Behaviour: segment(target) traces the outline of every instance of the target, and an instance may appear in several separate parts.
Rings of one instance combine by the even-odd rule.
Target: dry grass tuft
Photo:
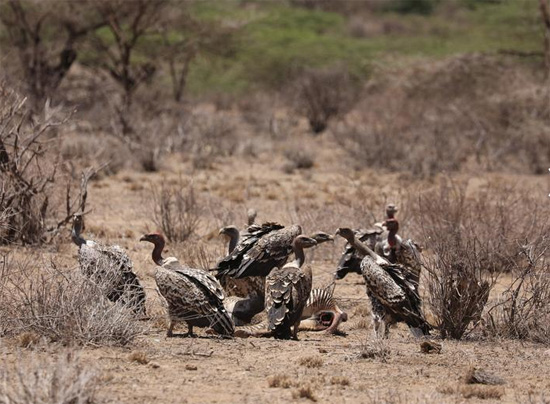
[[[34,332],[23,332],[17,336],[17,344],[22,348],[30,348],[39,344],[41,340],[41,336],[38,334]]]
[[[467,399],[471,398],[488,399],[500,399],[504,394],[504,389],[500,387],[491,386],[471,385],[463,386],[459,390],[463,397]]]
[[[15,363],[8,363],[5,359],[0,369],[0,402],[14,404],[38,403],[45,404],[92,404],[96,402],[95,396],[98,388],[98,379],[94,371],[84,367],[74,352],[68,351],[56,359],[45,357],[31,356],[30,360],[20,360]]]
[[[378,360],[382,362],[387,362],[391,354],[390,344],[386,340],[380,339],[373,339],[368,341],[363,346],[359,355],[360,358],[369,359],[374,359]]]
[[[350,385],[350,381],[348,377],[344,376],[332,376],[330,380],[330,383],[333,385],[348,386]]]
[[[278,375],[273,375],[269,377],[268,378],[268,386],[271,388],[285,388],[285,389],[289,388],[293,386],[293,384],[289,377],[286,375],[276,374]]]
[[[323,359],[320,357],[308,356],[310,357],[303,357],[298,360],[299,364],[308,368],[318,368],[322,367],[323,363]]]
[[[305,384],[305,385],[300,386],[295,390],[292,393],[292,397],[295,399],[301,398],[305,398],[311,401],[316,402],[317,398],[314,396],[313,391],[310,385],[309,384]]]
[[[0,330],[4,335],[13,336],[29,333],[68,345],[78,344],[87,345],[126,345],[143,332],[143,325],[136,321],[133,312],[119,304],[112,304],[104,294],[104,289],[101,284],[94,283],[76,271],[65,272],[58,269],[54,263],[44,263],[39,255],[25,257],[21,262],[6,256],[0,278]],[[24,342],[30,342],[38,337],[24,337]]]
[[[128,357],[129,361],[139,363],[137,364],[145,365],[149,363],[149,359],[146,353],[142,351],[133,351]]]

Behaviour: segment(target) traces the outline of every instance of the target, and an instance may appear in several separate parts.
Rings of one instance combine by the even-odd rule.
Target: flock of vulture
[[[312,289],[312,272],[310,266],[304,265],[306,249],[335,239],[330,235],[321,231],[306,237],[299,225],[283,226],[277,223],[254,224],[256,213],[250,210],[248,227],[242,232],[235,226],[224,227],[219,232],[229,238],[228,255],[217,263],[216,268],[210,271],[188,267],[173,257],[162,257],[165,241],[162,234],[154,233],[143,235],[140,240],[154,244],[152,258],[156,266],[155,280],[158,292],[164,299],[170,321],[167,336],[174,336],[174,326],[179,322],[187,322],[188,330],[187,336],[193,336],[193,327],[206,327],[208,333],[224,337],[270,336],[280,339],[297,339],[298,330],[312,330],[336,333],[341,322],[347,320],[347,314],[337,306],[333,297],[335,282],[323,289]],[[399,223],[395,215],[398,209],[392,203],[386,207],[386,219],[367,230],[338,229],[335,233],[348,241],[333,278],[340,279],[350,272],[361,273],[365,282],[367,295],[371,303],[374,329],[378,337],[387,337],[389,326],[398,322],[405,322],[414,336],[428,335],[432,328],[424,318],[418,291],[421,265],[418,246],[409,239],[405,240],[398,235]],[[106,297],[131,309],[138,316],[146,316],[144,290],[133,270],[131,259],[119,246],[105,246],[82,237],[83,215],[74,215],[72,238],[79,248],[79,262],[82,273],[94,281],[102,282]],[[294,260],[286,263],[293,253]]]

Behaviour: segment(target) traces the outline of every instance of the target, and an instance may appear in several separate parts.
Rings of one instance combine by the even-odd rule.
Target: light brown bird
[[[167,334],[168,338],[173,336],[173,328],[177,322],[186,322],[188,326],[188,336],[193,336],[193,327],[210,327],[219,334],[223,336],[232,336],[234,332],[234,324],[223,305],[224,295],[222,287],[214,277],[204,270],[185,267],[174,257],[163,258],[162,254],[165,244],[164,236],[157,233],[143,235],[139,241],[148,241],[155,245],[152,255],[153,261],[157,264],[155,279],[159,292],[167,302],[170,324]]]
[[[304,236],[298,236],[293,239],[292,245],[295,256],[295,260],[279,268],[273,269],[266,278],[266,300],[265,304],[268,317],[268,329],[272,331],[275,338],[288,339],[292,336],[293,339],[297,339],[298,329],[303,310],[310,295],[312,287],[312,272],[309,266],[302,268],[305,259],[304,248],[308,248],[317,244],[315,239]],[[293,327],[293,331],[291,335],[291,327]]]
[[[146,312],[145,302],[146,298],[144,290],[136,275],[133,271],[133,265],[131,260],[124,250],[119,245],[103,245],[91,240],[84,239],[81,235],[84,224],[82,215],[76,213],[73,217],[72,238],[73,242],[79,247],[78,258],[81,272],[104,290],[106,297],[113,302],[118,302],[134,311],[136,315],[144,316]]]

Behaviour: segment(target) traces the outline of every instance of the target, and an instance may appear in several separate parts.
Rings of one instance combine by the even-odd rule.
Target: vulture
[[[379,222],[374,224],[372,228],[355,230],[355,238],[366,244],[372,250],[381,256],[383,253],[383,246],[384,240],[387,236],[386,221],[389,220],[394,218],[395,214],[398,210],[394,204],[388,204],[386,207],[386,219],[387,220],[381,223]],[[362,255],[357,253],[355,249],[350,243],[346,243],[334,277],[337,279],[342,279],[350,272],[361,274],[361,270],[360,266],[362,259]]]
[[[287,228],[277,223],[270,222],[259,225],[252,225],[247,228],[247,231],[238,238],[239,234],[238,229],[230,229],[224,228],[219,232],[230,236],[229,250],[232,251],[216,265],[217,272],[216,276],[219,280],[226,276],[238,279],[247,276],[266,276],[273,267],[284,264],[288,256],[292,251],[291,244],[294,237],[302,233],[300,226],[291,226]]]
[[[385,224],[388,230],[387,234],[387,238],[382,245],[382,249],[386,258],[392,263],[396,263],[402,265],[406,270],[406,276],[418,289],[421,269],[420,251],[422,251],[421,247],[410,239],[403,240],[397,233],[399,226],[397,219],[393,218],[386,220]]]
[[[236,325],[242,325],[250,323],[253,316],[264,310],[265,292],[265,276],[249,276],[236,279],[226,275],[221,277],[220,282],[229,296],[236,296],[242,299],[233,299],[232,308],[232,317]],[[242,236],[237,227],[233,226],[228,226],[221,228],[219,234],[229,237],[228,253],[228,257],[219,263],[227,262],[238,255],[236,251],[241,252],[247,248],[251,248],[255,242],[259,240],[261,236],[268,233],[268,227],[278,231],[280,225],[275,225],[272,223],[268,223],[259,227],[249,228]],[[318,245],[325,242],[334,240],[333,236],[321,231],[312,234],[311,238],[315,239]],[[218,275],[220,264],[218,264]]]
[[[85,239],[80,235],[83,228],[83,218],[81,214],[73,215],[72,240],[79,248],[78,253],[78,259],[81,272],[104,290],[107,298],[113,302],[119,302],[126,307],[130,308],[137,315],[146,316],[145,302],[146,298],[144,290],[133,270],[133,264],[126,252],[118,245],[107,246],[99,244],[94,241]]]
[[[333,296],[334,288],[334,283],[324,288],[316,288],[312,289],[301,317],[301,321],[299,325],[299,331],[323,331],[330,334],[335,334],[339,332],[338,327],[341,322],[346,322],[348,318],[347,314],[339,308]],[[235,336],[245,338],[250,336],[263,337],[273,336],[273,332],[269,330],[266,312],[261,315],[254,317],[254,325],[247,325],[236,327]],[[224,303],[228,311],[232,311],[235,304],[239,298],[232,297],[225,300]]]
[[[297,338],[298,329],[303,310],[310,295],[312,287],[312,274],[310,266],[301,269],[305,259],[304,248],[308,248],[317,244],[316,240],[302,235],[299,235],[294,238],[292,245],[295,257],[294,261],[281,267],[274,268],[269,274],[266,279],[266,298],[265,303],[268,320],[268,329],[273,332],[274,338],[282,339]],[[291,335],[291,327],[293,327],[293,331]]]
[[[224,292],[217,279],[204,270],[191,268],[184,266],[174,257],[163,258],[162,254],[165,244],[164,236],[157,233],[143,235],[139,241],[146,241],[154,244],[152,258],[156,265],[155,280],[159,291],[167,303],[170,322],[167,337],[173,337],[173,328],[177,322],[186,322],[188,327],[187,336],[194,336],[192,327],[209,327],[222,336],[231,337],[234,331],[234,324],[223,304]]]
[[[404,267],[398,264],[393,264],[381,256],[376,254],[367,246],[355,238],[354,232],[348,228],[339,228],[336,233],[346,239],[358,252],[364,256],[361,262],[361,271],[366,284],[367,294],[371,301],[373,318],[377,335],[386,337],[388,331],[387,326],[397,322],[406,322],[414,336],[429,335],[430,326],[425,319],[421,310],[421,300],[416,286],[405,277]]]

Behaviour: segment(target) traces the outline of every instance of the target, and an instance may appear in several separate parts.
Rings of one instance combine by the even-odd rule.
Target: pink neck
[[[387,239],[390,246],[393,247],[397,244],[397,239],[396,235],[397,231],[389,231]]]

